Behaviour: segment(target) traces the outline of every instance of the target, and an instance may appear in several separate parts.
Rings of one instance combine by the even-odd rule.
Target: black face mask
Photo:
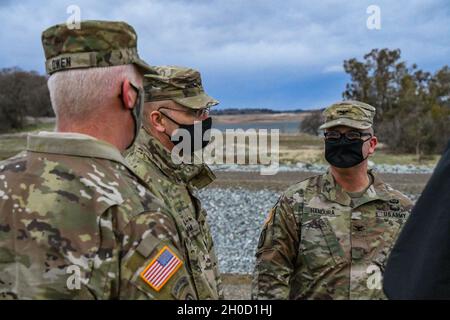
[[[195,127],[200,125],[198,124],[181,124],[172,118],[167,115],[163,113],[162,114],[176,124],[178,125],[178,129],[184,129],[188,131],[191,139],[191,154],[198,150],[203,149],[210,143],[210,130],[212,127],[212,119],[213,118],[209,117],[204,120],[200,121],[201,123],[201,135],[196,136],[195,133],[200,133],[195,131]],[[170,136],[166,134],[171,140],[175,145],[182,144],[184,136],[182,136],[178,139]],[[194,144],[196,140],[202,142],[198,144]]]
[[[353,167],[363,162],[368,157],[364,158],[362,149],[364,143],[368,141],[368,140],[357,139],[356,141],[351,141],[343,137],[337,141],[331,141],[325,140],[325,157],[328,162],[333,166],[339,168],[348,168]]]
[[[142,115],[144,100],[144,93],[143,89],[141,89],[135,86],[130,83],[130,86],[138,93],[134,107],[131,110],[132,116],[134,121],[135,129],[134,135],[133,139],[130,144],[127,148],[128,149],[132,147],[138,136],[140,129],[142,121]],[[123,85],[122,87],[122,91],[120,97],[123,97]]]

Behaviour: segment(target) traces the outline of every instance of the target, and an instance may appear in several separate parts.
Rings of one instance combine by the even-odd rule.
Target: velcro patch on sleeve
[[[157,255],[148,265],[141,273],[140,276],[148,285],[158,292],[159,292],[170,279],[178,270],[182,266],[183,262],[178,258],[174,252],[170,250],[168,246],[166,246],[161,249]]]
[[[265,226],[269,224],[273,219],[276,209],[274,208],[272,208],[269,213],[265,220],[263,225]]]

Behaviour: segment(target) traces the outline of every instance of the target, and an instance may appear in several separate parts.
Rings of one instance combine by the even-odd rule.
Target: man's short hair
[[[118,98],[120,91],[120,86],[125,79],[129,79],[133,83],[140,86],[142,82],[142,75],[134,65],[130,64],[124,65],[100,68],[75,69],[71,70],[57,72],[51,75],[48,81],[48,85],[53,109],[58,119],[82,120],[88,115],[105,105],[110,104],[112,100]]]

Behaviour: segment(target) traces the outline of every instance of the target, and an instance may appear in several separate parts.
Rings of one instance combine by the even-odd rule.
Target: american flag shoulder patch
[[[166,246],[161,249],[157,255],[140,274],[141,278],[149,285],[158,292],[169,280],[178,270],[182,266],[183,262],[177,257],[175,253],[170,250],[168,246]]]

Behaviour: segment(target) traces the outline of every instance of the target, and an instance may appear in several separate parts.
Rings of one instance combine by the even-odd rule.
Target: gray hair
[[[57,118],[58,119],[83,120],[88,115],[104,106],[109,105],[115,101],[112,99],[118,99],[121,84],[125,79],[129,79],[135,85],[142,85],[142,77],[136,67],[130,64],[118,66],[99,68],[77,69],[58,72],[51,75],[48,81],[48,85],[52,106]]]

